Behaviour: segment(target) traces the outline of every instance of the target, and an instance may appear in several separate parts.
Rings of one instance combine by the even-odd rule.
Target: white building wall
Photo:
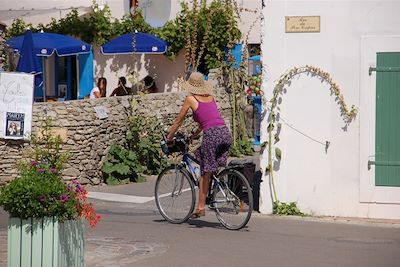
[[[349,107],[353,104],[360,109],[357,117],[345,130],[339,107],[330,93],[329,86],[310,76],[302,75],[295,77],[283,97],[281,106],[282,130],[277,145],[282,151],[282,160],[275,177],[278,199],[284,202],[296,201],[302,211],[317,215],[366,217],[377,218],[400,218],[400,187],[378,188],[374,187],[374,167],[367,171],[367,162],[375,150],[374,140],[375,96],[374,92],[375,76],[368,76],[368,68],[376,64],[376,51],[400,51],[400,18],[397,14],[400,9],[400,1],[265,1],[262,47],[264,76],[263,86],[267,99],[271,97],[274,86],[280,76],[287,70],[295,66],[313,65],[329,72],[340,87]],[[285,33],[285,16],[321,16],[321,33]],[[270,190],[267,175],[261,186],[261,212],[270,213],[272,209]],[[262,122],[262,141],[268,139],[267,126],[267,118]],[[323,145],[310,139],[303,134],[322,142],[329,141],[330,146],[326,154]],[[266,150],[261,161],[262,170],[267,166],[268,158]],[[372,40],[379,40],[378,44],[365,36],[374,36]],[[302,134],[290,128],[287,124],[302,132]]]
[[[136,55],[135,58],[131,55],[117,55],[113,56],[101,54],[98,47],[94,47],[94,77],[96,82],[99,77],[105,77],[107,80],[107,95],[111,94],[113,90],[117,87],[118,77],[123,76],[127,77],[127,84],[130,88],[132,82],[129,78],[133,71],[137,73],[139,80],[141,80],[148,75],[152,76],[155,80],[159,92],[175,92],[179,90],[177,83],[178,77],[182,76],[184,72],[184,52],[180,52],[175,61],[169,60],[165,55]]]
[[[0,8],[0,21],[10,26],[15,18],[22,18],[27,23],[32,23],[33,26],[37,26],[40,22],[45,25],[51,22],[51,18],[59,19],[65,17],[73,8],[77,9],[80,15],[91,12],[92,0],[53,0],[49,1],[37,0],[26,0],[10,1],[2,0]],[[100,7],[106,4],[110,7],[112,17],[120,19],[125,14],[129,13],[129,1],[121,0],[115,0],[111,1],[103,0],[95,0]]]

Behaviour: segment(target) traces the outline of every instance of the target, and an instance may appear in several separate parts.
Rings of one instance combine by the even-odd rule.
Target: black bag
[[[228,166],[233,166],[235,170],[239,171],[241,173],[245,176],[249,183],[251,187],[252,188],[253,188],[253,184],[255,171],[256,164],[250,159],[244,159],[242,160],[233,160],[229,162]]]
[[[228,166],[233,166],[234,169],[239,172],[243,174],[249,183],[251,188],[253,187],[252,182],[253,184],[253,180],[255,169],[255,165],[251,159],[246,159],[244,160],[233,160],[229,162]],[[248,201],[246,193],[245,195],[241,194],[242,186],[241,184],[230,184],[229,177],[228,180],[228,185],[233,192],[239,196],[242,196],[240,197],[246,204]]]
[[[235,167],[233,168],[238,171],[244,175],[248,181],[252,189],[253,197],[253,210],[258,211],[259,211],[259,203],[260,185],[261,181],[262,183],[261,175],[261,171],[259,171],[255,172],[255,170],[256,164],[250,159],[246,159],[242,160],[233,160],[227,165]]]

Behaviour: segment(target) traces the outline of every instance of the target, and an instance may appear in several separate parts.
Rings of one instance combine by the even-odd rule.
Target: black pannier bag
[[[259,210],[259,194],[261,178],[260,175],[261,172],[255,172],[256,165],[253,161],[252,159],[240,159],[236,160],[232,160],[227,166],[231,166],[236,170],[243,174],[249,183],[251,188],[252,188],[253,198],[253,209],[257,211]],[[231,188],[231,190],[236,190],[233,188]],[[238,187],[237,190],[241,190]]]

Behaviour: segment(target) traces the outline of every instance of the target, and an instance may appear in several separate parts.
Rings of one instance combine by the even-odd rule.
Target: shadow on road
[[[181,224],[183,225],[187,225],[191,228],[211,228],[218,229],[227,230],[227,229],[223,227],[220,223],[201,220],[198,219],[194,220],[190,220],[190,219],[186,222]],[[153,222],[162,223],[169,223],[168,221],[164,220],[153,220]],[[248,231],[250,230],[246,227],[240,230],[241,231]]]

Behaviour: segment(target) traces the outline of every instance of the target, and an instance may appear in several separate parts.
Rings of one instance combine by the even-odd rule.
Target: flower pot
[[[84,267],[84,248],[83,225],[82,220],[76,220],[66,221],[62,223],[58,222],[55,218],[45,217],[47,218],[32,218],[24,220],[19,218],[10,218],[8,225],[8,267],[34,267],[38,266],[47,267],[68,267],[66,266],[80,267]]]

